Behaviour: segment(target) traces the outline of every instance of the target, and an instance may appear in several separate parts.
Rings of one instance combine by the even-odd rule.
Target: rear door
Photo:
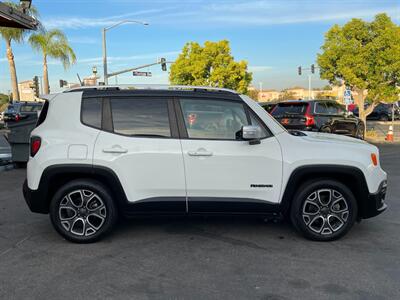
[[[243,101],[206,98],[208,99],[198,99],[182,98],[178,103],[177,114],[182,136],[182,147],[185,166],[188,202],[188,212],[217,212],[240,213],[257,212],[261,213],[269,210],[271,205],[276,204],[279,200],[280,187],[282,172],[282,163],[281,150],[278,142],[265,127],[255,113],[247,109]],[[238,133],[242,127],[250,124],[259,126],[263,128],[263,138],[259,145],[250,145],[248,141],[238,139]]]
[[[139,96],[124,96],[104,99],[103,116],[103,128],[98,137],[94,153],[94,164],[107,167],[114,171],[121,182],[129,202],[127,209],[131,208],[136,213],[148,212],[167,213],[186,213],[186,197],[184,171],[181,146],[178,134],[175,115],[172,100],[164,97]]]

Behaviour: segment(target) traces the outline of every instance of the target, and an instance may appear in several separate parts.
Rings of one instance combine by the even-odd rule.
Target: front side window
[[[171,137],[171,132],[168,114],[168,105],[167,100],[159,99],[149,99],[115,98],[111,100],[111,108],[114,132],[117,133],[129,136],[169,137]]]
[[[244,106],[241,102],[218,100],[194,100],[186,99],[180,101],[183,116],[189,138],[198,139],[212,139],[235,140],[239,131],[240,131],[243,126],[249,125]]]

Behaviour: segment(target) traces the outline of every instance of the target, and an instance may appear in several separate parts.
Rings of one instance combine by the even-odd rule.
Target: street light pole
[[[102,32],[103,38],[102,36],[103,44],[103,68],[104,84],[107,85],[108,85],[108,81],[107,66],[107,60],[106,43],[106,28],[103,28]]]
[[[102,29],[103,53],[103,66],[104,84],[107,85],[108,85],[108,77],[109,77],[107,72],[107,58],[106,39],[106,32],[111,29],[123,24],[128,23],[133,23],[140,24],[145,26],[149,25],[149,23],[140,21],[132,20],[124,20],[119,22],[118,22],[108,27]]]

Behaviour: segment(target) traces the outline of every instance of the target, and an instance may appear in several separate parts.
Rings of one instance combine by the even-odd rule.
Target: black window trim
[[[214,97],[207,95],[196,95],[192,98],[193,95],[185,95],[175,96],[171,95],[149,94],[119,94],[115,93],[110,95],[96,94],[84,95],[81,101],[80,118],[81,124],[91,128],[126,137],[139,138],[167,139],[198,140],[223,141],[243,142],[246,140],[238,139],[219,139],[197,138],[189,138],[183,116],[180,103],[182,99],[210,100],[221,101],[227,101],[235,103],[239,102],[243,105],[249,125],[250,123],[251,125],[250,112],[252,112],[254,116],[267,132],[267,136],[260,139],[263,140],[274,136],[272,132],[261,118],[250,107],[246,102],[241,99],[227,97],[225,98],[220,95]],[[132,135],[127,135],[115,132],[113,126],[113,121],[111,107],[111,98],[128,98],[147,98],[158,99],[163,99],[167,100],[168,116],[171,134],[171,137],[138,136]],[[101,128],[86,124],[83,122],[82,113],[83,100],[90,98],[100,98],[102,102],[101,121]]]
[[[178,121],[178,126],[180,134],[180,139],[185,140],[198,140],[221,141],[225,141],[244,142],[244,141],[248,142],[247,140],[239,139],[222,139],[200,138],[190,138],[188,134],[183,115],[183,112],[181,108],[181,100],[193,99],[189,97],[183,97],[175,98],[175,108]],[[240,102],[244,109],[248,123],[251,124],[250,112],[252,112],[255,117],[258,121],[264,128],[267,131],[268,135],[259,140],[263,140],[269,138],[273,136],[272,132],[256,113],[242,100]],[[196,98],[196,100],[224,101],[238,103],[238,101],[233,99],[205,97],[200,98]]]

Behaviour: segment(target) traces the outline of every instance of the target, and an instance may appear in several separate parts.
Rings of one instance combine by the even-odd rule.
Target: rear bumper
[[[32,212],[46,214],[50,211],[49,210],[46,200],[45,202],[46,196],[41,193],[39,189],[37,190],[30,190],[27,184],[27,180],[26,179],[23,185],[23,194],[26,202],[29,208]]]
[[[387,181],[385,180],[386,181],[382,181],[377,192],[372,194],[369,194],[367,198],[365,203],[363,203],[362,209],[360,213],[360,217],[364,219],[370,218],[376,216],[380,214],[387,209],[387,206],[385,202],[385,199],[387,187]]]

